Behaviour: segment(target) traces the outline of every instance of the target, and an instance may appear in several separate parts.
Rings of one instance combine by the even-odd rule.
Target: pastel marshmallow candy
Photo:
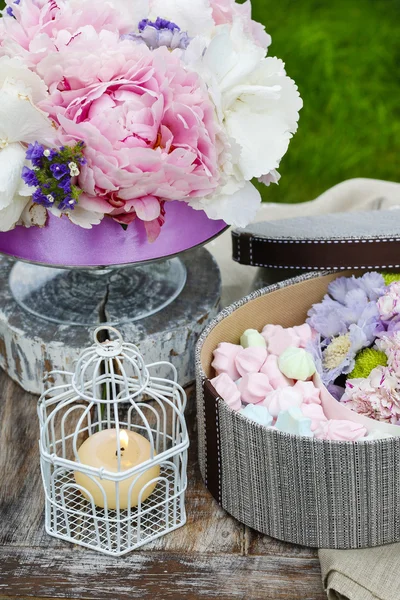
[[[312,356],[303,349],[294,347],[289,347],[279,356],[278,365],[282,373],[289,378],[297,380],[306,381],[315,374],[316,368]]]
[[[235,382],[225,373],[223,373],[210,381],[220,397],[225,401],[228,406],[234,410],[238,411],[242,409],[241,396],[240,392]]]
[[[243,334],[240,339],[240,343],[243,348],[256,347],[266,348],[267,346],[266,342],[263,336],[256,330],[252,329],[247,329]]]
[[[304,404],[321,404],[320,390],[316,387],[312,381],[297,381],[294,386],[294,390],[295,389],[301,393],[303,400]]]
[[[299,347],[304,349],[312,341],[313,337],[313,331],[311,327],[306,322],[304,325],[292,327],[294,332],[299,338]]]
[[[278,364],[278,357],[272,354],[267,357],[265,362],[261,368],[260,372],[268,376],[269,380],[271,384],[274,389],[279,389],[290,386],[293,386],[294,381],[284,376],[280,370]]]
[[[240,376],[236,378],[236,379],[249,373],[258,373],[263,365],[267,358],[267,351],[265,348],[257,347],[248,347],[250,348],[242,349],[237,355],[235,361],[236,368]]]
[[[321,405],[317,404],[307,404],[303,403],[301,407],[302,412],[305,417],[311,419],[311,429],[314,433],[319,427],[321,422],[328,420],[325,414]]]
[[[241,414],[247,417],[248,419],[266,427],[272,426],[273,418],[266,407],[259,405],[248,404],[245,408],[240,411],[240,415]]]
[[[296,391],[291,386],[270,392],[262,403],[263,406],[267,407],[270,413],[273,417],[277,417],[282,412],[294,407],[300,407],[302,403],[302,397],[300,393]]]
[[[266,339],[268,352],[277,356],[281,355],[288,347],[299,347],[300,343],[300,338],[294,331],[292,328],[286,329],[280,326],[266,326],[263,330],[262,336]]]
[[[365,427],[357,423],[345,420],[330,420],[326,421],[321,421],[315,433],[316,437],[321,440],[352,441],[356,441],[366,437],[367,431]]]
[[[239,345],[224,342],[219,344],[217,348],[214,352],[214,358],[212,364],[212,366],[218,375],[225,373],[234,381],[239,379],[240,375],[236,367],[236,362],[235,362],[237,355],[244,349]]]
[[[269,381],[267,376],[261,373],[252,373],[244,375],[238,386],[242,400],[246,404],[258,404],[264,401],[265,398],[269,392],[274,391]]]
[[[282,432],[290,434],[309,437],[313,437],[313,433],[311,429],[311,419],[304,417],[304,416],[300,408],[296,406],[280,413],[275,424],[275,427]]]

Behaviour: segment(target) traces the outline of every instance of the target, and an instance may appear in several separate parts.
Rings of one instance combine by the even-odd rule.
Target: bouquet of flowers
[[[8,0],[0,22],[0,231],[8,231],[17,225],[44,226],[49,213],[66,217],[84,229],[99,224],[106,215],[126,228],[136,219],[144,221],[149,241],[157,239],[165,219],[165,202],[182,200],[197,210],[204,210],[210,219],[220,219],[237,226],[244,226],[254,218],[261,197],[250,181],[255,177],[267,185],[279,182],[278,166],[296,129],[302,102],[295,84],[286,74],[282,60],[266,56],[271,39],[262,26],[251,19],[251,3],[238,4],[233,0],[96,0]]]
[[[372,272],[359,278],[353,277],[340,277],[330,284],[327,294],[321,303],[314,305],[309,313],[308,323],[314,331],[315,335],[308,348],[314,359],[323,382],[336,398],[358,413],[379,421],[400,425],[400,275]]]

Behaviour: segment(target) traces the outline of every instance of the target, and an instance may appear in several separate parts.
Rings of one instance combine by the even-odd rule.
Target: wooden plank
[[[36,410],[37,399],[19,388],[3,373],[0,373],[0,389],[2,389],[2,400],[0,404],[0,470],[3,480],[0,490],[0,544],[21,547],[63,547],[65,543],[45,534],[43,517],[44,499],[39,463],[38,440],[39,431]],[[192,389],[187,418],[191,441],[188,469],[189,488],[187,494],[187,506],[188,522],[185,527],[150,544],[147,548],[151,549],[190,552],[230,552],[237,553],[241,551],[244,526],[229,517],[212,499],[202,482],[197,464],[197,439],[193,392]]]
[[[264,600],[271,598],[278,600],[322,600],[324,596],[320,580],[318,560],[265,557],[249,557],[216,554],[211,557],[176,554],[171,552],[134,553],[123,559],[114,559],[88,551],[80,554],[78,561],[73,547],[61,550],[1,548],[0,555],[2,566],[0,578],[0,595],[4,590],[9,597],[39,597],[114,600],[142,599],[183,600],[203,599],[236,600],[247,598],[254,600]]]
[[[187,420],[191,439],[188,470],[189,486],[186,503],[189,522],[185,527],[148,545],[142,550],[118,559],[105,556],[50,537],[44,532],[43,519],[44,501],[38,455],[38,422],[36,414],[36,398],[22,391],[4,373],[0,373],[0,387],[2,394],[0,405],[0,472],[2,480],[0,487],[0,599],[38,600],[62,598],[120,600],[135,598],[169,600],[215,599],[228,600],[246,599],[321,600],[325,597],[321,586],[319,564],[315,551],[295,547],[261,535],[241,525],[218,506],[202,483],[197,463],[197,437],[193,391],[189,395]]]

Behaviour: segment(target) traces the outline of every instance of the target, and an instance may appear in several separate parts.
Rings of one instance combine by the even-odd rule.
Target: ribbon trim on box
[[[391,238],[329,239],[271,239],[254,236],[248,233],[232,232],[233,250],[233,259],[241,264],[277,269],[316,270],[337,270],[360,269],[364,270],[379,269],[400,269],[400,237]]]

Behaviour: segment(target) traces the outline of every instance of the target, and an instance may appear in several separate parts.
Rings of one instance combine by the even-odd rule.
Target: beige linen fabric
[[[400,600],[400,544],[393,544],[373,549],[349,550],[320,550],[319,555],[324,585],[327,591],[329,600]]]
[[[364,550],[320,550],[319,554],[323,580],[329,600],[400,600],[400,543],[383,547]],[[400,209],[400,184],[382,181],[365,179],[353,179],[342,183],[327,191],[316,200],[298,205],[266,204],[260,210],[257,221],[266,221],[323,214],[334,212]],[[246,295],[251,289],[256,270],[252,267],[240,265],[232,261],[231,232],[227,232],[206,246],[216,259],[221,269],[223,286],[222,305],[226,306]]]

